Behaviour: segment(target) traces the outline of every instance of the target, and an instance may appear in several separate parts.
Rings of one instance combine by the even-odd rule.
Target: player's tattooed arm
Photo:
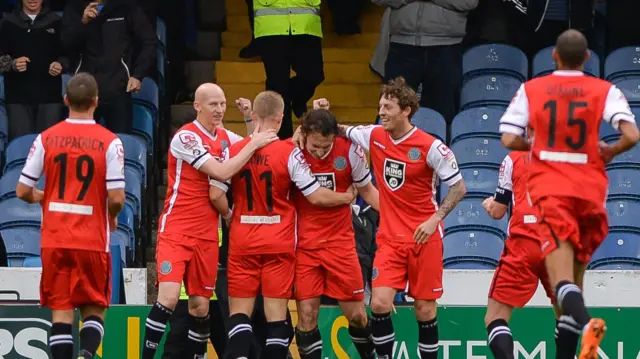
[[[467,191],[464,181],[462,179],[457,182],[449,187],[449,190],[442,203],[436,213],[441,219],[444,219],[458,204],[463,198]]]

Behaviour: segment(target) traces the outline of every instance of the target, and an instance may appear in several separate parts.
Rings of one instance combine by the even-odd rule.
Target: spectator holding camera
[[[62,49],[60,43],[60,17],[43,6],[43,0],[22,0],[14,11],[3,18],[0,24],[0,72],[4,74],[7,110],[9,118],[9,139],[28,134],[41,132],[62,120],[61,74],[68,66],[68,60],[62,56]]]
[[[99,87],[99,106],[94,116],[97,120],[104,119],[107,128],[116,133],[128,133],[132,127],[132,109],[131,94],[140,90],[142,78],[152,74],[155,64],[157,37],[146,15],[132,0],[99,0],[91,2],[87,0],[69,0],[63,19],[62,43],[69,52],[76,55],[78,63],[76,72],[88,72],[95,76]]]

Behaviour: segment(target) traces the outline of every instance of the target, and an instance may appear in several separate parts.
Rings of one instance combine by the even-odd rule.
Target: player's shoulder
[[[411,142],[415,142],[420,143],[424,151],[429,152],[431,149],[440,145],[444,145],[444,143],[436,137],[421,129],[417,127],[415,127],[412,134],[410,136]]]
[[[336,137],[334,140],[333,147],[336,151],[337,152],[347,152],[353,147],[357,147],[357,144],[355,144],[348,139],[343,137]]]
[[[529,152],[521,151],[512,151],[504,158],[507,160],[511,160],[509,161],[516,162],[522,160],[527,156],[529,155]]]

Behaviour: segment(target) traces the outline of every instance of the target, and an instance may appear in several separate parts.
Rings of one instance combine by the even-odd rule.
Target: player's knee
[[[179,291],[178,293],[174,293],[170,291],[159,291],[157,299],[157,302],[161,304],[163,306],[169,309],[174,310],[176,307],[179,300]]]
[[[437,305],[435,301],[431,300],[416,300],[414,307],[416,312],[416,317],[421,321],[426,321],[431,320],[435,318],[437,313]]]
[[[319,312],[319,308],[315,308],[309,305],[301,305],[298,314],[298,325],[299,329],[305,331],[309,331],[316,327],[318,319]]]
[[[393,305],[393,299],[385,298],[381,296],[375,296],[372,298],[371,305],[371,310],[375,313],[388,313],[392,311]]]
[[[204,317],[208,315],[209,311],[209,300],[208,298],[196,296],[197,297],[189,297],[189,314],[195,317]]]
[[[361,328],[365,328],[367,325],[368,318],[366,313],[363,309],[362,311],[358,310],[351,314],[350,318],[349,319],[349,325],[350,327]]]

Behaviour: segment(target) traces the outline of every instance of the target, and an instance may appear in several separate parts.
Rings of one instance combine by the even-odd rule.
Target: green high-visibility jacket
[[[253,0],[254,14],[254,34],[255,38],[267,36],[284,35],[309,35],[322,37],[322,27],[320,13],[320,6],[321,0]],[[350,0],[340,0],[343,1],[352,1]]]

